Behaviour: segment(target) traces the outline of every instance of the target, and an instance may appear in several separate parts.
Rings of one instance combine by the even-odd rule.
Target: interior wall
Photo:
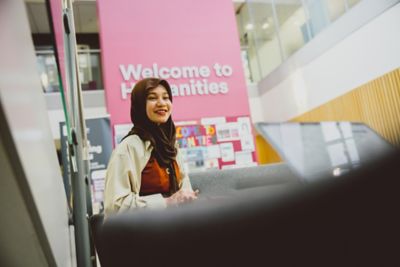
[[[388,141],[395,146],[400,147],[400,68],[399,68],[367,83],[310,111],[305,113],[290,120],[296,122],[342,121],[362,122],[366,124]],[[264,140],[261,136],[257,135],[256,140],[256,145],[260,164],[274,163],[281,161],[279,156],[269,143]]]
[[[4,136],[3,129],[0,133],[0,165],[2,176],[0,180],[0,209],[3,215],[0,224],[0,266],[49,266],[49,261],[55,263],[53,259],[49,259],[45,256],[49,248],[43,247],[41,239],[44,235],[35,229],[35,224],[30,217],[32,212],[26,202],[20,182],[17,177],[16,170],[16,162],[12,162],[9,154],[10,146],[6,147],[5,142],[3,142]]]
[[[400,68],[361,86],[352,91],[306,113],[293,119],[293,121],[305,122],[346,120],[347,121],[357,121],[362,122],[368,125],[387,140],[394,145],[400,146]]]
[[[1,125],[0,134],[1,140],[0,147],[2,151],[0,163],[2,174],[0,188],[2,218],[0,222],[0,266],[71,266],[73,262],[71,247],[75,245],[71,243],[68,219],[67,202],[54,144],[47,115],[45,97],[42,91],[36,64],[36,59],[25,6],[23,0],[2,0],[0,4],[0,36],[2,48],[0,52],[0,113]],[[3,262],[3,255],[7,257],[7,261]],[[19,234],[13,235],[13,230]]]
[[[400,38],[397,25],[400,25],[400,4],[397,4],[357,30],[320,56],[306,65],[294,71],[281,82],[271,88],[258,88],[262,92],[266,92],[261,95],[261,101],[263,108],[263,120],[273,122],[289,120],[298,116],[351,91],[365,83],[396,69],[400,67]]]

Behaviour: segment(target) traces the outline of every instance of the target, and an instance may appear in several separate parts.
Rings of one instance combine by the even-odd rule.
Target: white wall
[[[400,18],[400,4],[397,4],[360,28],[324,53],[304,66],[293,71],[280,82],[271,88],[258,88],[264,93],[260,96],[263,110],[263,121],[283,121],[291,119],[346,93],[357,87],[400,67],[400,36],[399,32]]]
[[[2,150],[0,163],[2,173],[0,190],[2,219],[0,221],[0,266],[72,266],[73,260],[71,250],[70,230],[68,224],[68,214],[66,197],[56,153],[45,106],[45,99],[42,90],[36,64],[36,59],[25,6],[23,0],[1,0],[0,5],[0,37],[2,49],[0,49],[0,112],[2,120],[0,149]],[[3,247],[7,248],[7,253],[3,254]],[[2,198],[9,195],[7,199]]]

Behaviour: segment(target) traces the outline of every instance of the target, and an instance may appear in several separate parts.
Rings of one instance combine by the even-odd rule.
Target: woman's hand
[[[197,190],[193,191],[191,190],[181,189],[169,197],[165,199],[166,201],[167,206],[176,206],[184,203],[191,202],[194,200],[196,200],[199,193],[199,191]]]

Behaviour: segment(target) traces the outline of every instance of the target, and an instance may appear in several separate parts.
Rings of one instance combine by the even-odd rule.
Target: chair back
[[[104,218],[104,214],[93,214],[89,219],[90,230],[92,241],[93,242],[98,255],[101,262],[101,258],[102,250],[100,239],[101,235],[101,229],[103,224]]]

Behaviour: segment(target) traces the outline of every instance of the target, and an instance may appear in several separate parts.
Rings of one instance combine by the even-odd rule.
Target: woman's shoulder
[[[137,144],[137,143],[141,144],[144,143],[142,139],[136,134],[132,134],[128,136],[123,139],[120,144],[121,145]]]
[[[146,151],[150,149],[150,142],[148,141],[143,141],[138,135],[132,134],[134,135],[130,135],[125,138],[119,143],[115,149],[116,154],[125,154],[129,152],[137,151],[138,152],[142,151]]]

